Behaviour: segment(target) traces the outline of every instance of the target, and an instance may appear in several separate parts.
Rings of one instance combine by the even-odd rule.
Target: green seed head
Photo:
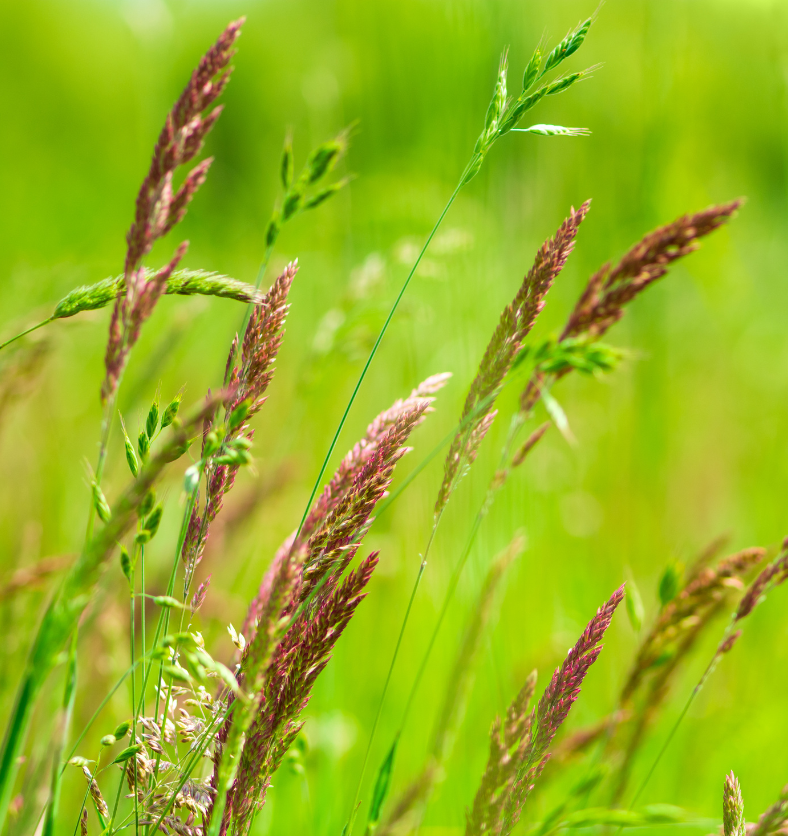
[[[589,30],[593,20],[590,18],[583,23],[573,32],[568,35],[551,51],[546,60],[541,75],[543,75],[556,67],[564,60],[578,50],[582,44]]]
[[[83,311],[99,309],[111,303],[115,298],[120,290],[122,279],[118,278],[107,278],[93,285],[75,288],[58,303],[53,314],[53,318],[65,318],[73,316]]]
[[[586,72],[578,72],[558,79],[547,86],[546,95],[552,95],[560,93],[564,91],[586,75]]]
[[[546,94],[547,88],[541,87],[531,94],[527,96],[521,95],[517,102],[508,110],[505,118],[501,123],[498,134],[500,136],[515,128],[522,118],[524,114],[536,106]]]
[[[269,223],[266,233],[266,246],[271,247],[274,245],[278,237],[281,227],[281,225],[278,212],[274,214]]]
[[[113,764],[122,763],[134,756],[142,750],[142,744],[135,744],[121,751],[112,762]]]
[[[121,545],[120,550],[120,563],[122,572],[129,582],[131,582],[132,574],[132,565],[130,556],[128,551],[125,547]]]
[[[158,530],[163,513],[163,505],[160,503],[155,506],[144,522],[144,528],[149,534],[151,538],[154,537]]]
[[[128,721],[124,721],[118,725],[113,733],[114,737],[119,740],[126,736],[129,730],[131,725]]]
[[[644,615],[644,608],[641,596],[634,580],[627,581],[627,594],[625,599],[625,603],[628,616],[634,630],[639,632],[642,626]]]
[[[219,449],[221,442],[218,434],[215,430],[211,430],[207,435],[204,443],[203,454],[206,458],[211,455]]]
[[[307,161],[304,172],[305,179],[309,185],[313,184],[321,179],[334,168],[341,154],[345,148],[345,143],[339,139],[335,139],[322,144],[313,151]]]
[[[498,136],[499,123],[506,107],[507,93],[507,81],[508,59],[507,53],[505,51],[501,57],[494,91],[485,118],[485,127],[477,142],[476,150],[482,153],[486,152]]]
[[[304,210],[308,210],[316,208],[343,188],[350,182],[351,178],[347,177],[334,183],[310,197],[304,203]]]
[[[677,561],[671,561],[666,567],[660,580],[658,590],[660,602],[664,606],[671,602],[679,592],[681,587],[683,572],[683,567]]]
[[[201,478],[203,461],[201,461],[191,466],[185,471],[184,478],[184,489],[187,493],[191,493],[197,489]]]
[[[178,414],[182,397],[182,393],[178,393],[165,409],[162,415],[161,422],[161,429],[163,430],[172,424],[175,420]]]
[[[110,507],[98,483],[94,480],[92,483],[92,490],[94,507],[100,519],[105,523],[109,522],[112,515]]]
[[[534,52],[524,72],[523,81],[523,93],[527,92],[532,86],[538,77],[541,63],[541,52],[538,47]]]
[[[136,478],[139,471],[139,465],[133,445],[128,436],[122,416],[120,416],[120,421],[123,434],[126,458],[128,466],[132,475]]]
[[[126,457],[127,463],[131,473],[136,478],[139,471],[139,466],[133,446],[128,436],[125,436],[124,441]]]
[[[115,735],[109,734],[101,738],[101,745],[106,747],[114,745],[117,741]]]
[[[153,597],[153,602],[158,606],[170,609],[172,608],[181,609],[185,609],[184,605],[180,601],[173,597],[164,595],[165,596],[157,596]]]
[[[216,457],[216,464],[235,466],[237,467],[248,464],[252,461],[251,456],[246,450],[237,450],[228,448],[226,452],[221,455]]]
[[[145,430],[141,430],[138,439],[138,449],[143,462],[147,460],[150,448],[150,440]]]
[[[155,490],[152,489],[147,492],[140,505],[139,510],[139,517],[145,517],[150,513],[155,503],[156,497]]]
[[[248,401],[243,401],[235,408],[229,417],[228,422],[229,431],[234,431],[245,422],[250,406]]]
[[[580,48],[589,30],[592,23],[592,18],[588,18],[570,37],[570,39],[564,54],[564,58],[569,57]]]
[[[301,208],[303,200],[303,192],[296,187],[293,191],[289,192],[285,198],[282,210],[282,221],[285,222],[291,219]]]
[[[159,411],[158,396],[153,402],[150,408],[146,421],[146,425],[145,429],[148,439],[152,439],[155,434],[158,427]]]
[[[163,673],[172,680],[187,683],[191,682],[191,676],[185,669],[177,665],[163,665]]]

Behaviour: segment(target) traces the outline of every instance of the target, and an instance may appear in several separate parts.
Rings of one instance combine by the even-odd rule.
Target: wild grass
[[[53,322],[112,306],[102,382],[96,386],[104,409],[96,465],[89,471],[88,523],[83,546],[49,601],[31,643],[0,756],[0,829],[22,820],[44,835],[76,832],[226,836],[253,833],[281,767],[297,746],[309,700],[341,637],[369,593],[380,551],[365,552],[364,542],[377,515],[399,497],[427,463],[448,448],[418,569],[379,694],[359,774],[346,779],[356,788],[342,833],[351,836],[363,817],[365,834],[417,832],[447,767],[500,583],[525,546],[521,534],[491,563],[450,672],[425,762],[395,799],[390,799],[400,748],[439,634],[473,548],[496,499],[553,425],[571,446],[577,443],[558,395],[561,381],[574,372],[600,379],[615,372],[628,353],[601,340],[642,294],[739,211],[740,199],[685,215],[647,234],[617,261],[593,272],[556,337],[533,339],[532,330],[581,235],[591,201],[575,208],[542,247],[498,320],[453,430],[392,493],[395,472],[451,376],[438,370],[375,418],[327,482],[323,482],[348,417],[414,275],[461,191],[477,176],[497,143],[511,132],[564,137],[583,136],[585,129],[540,124],[519,128],[526,113],[590,75],[590,69],[559,76],[555,72],[580,49],[594,21],[588,18],[549,51],[534,50],[516,95],[508,94],[508,57],[503,52],[483,126],[467,163],[392,301],[319,467],[307,502],[256,590],[248,590],[248,613],[240,631],[226,624],[237,653],[232,661],[216,659],[199,631],[201,606],[215,591],[208,576],[195,587],[198,570],[241,468],[250,468],[259,438],[252,422],[266,405],[299,267],[289,262],[265,292],[260,288],[285,223],[322,205],[351,181],[349,177],[328,181],[351,140],[349,129],[314,149],[297,177],[291,136],[285,142],[279,172],[283,193],[267,225],[256,282],[247,284],[215,272],[181,268],[189,242],[180,242],[163,268],[146,266],[155,245],[176,229],[208,176],[212,157],[197,163],[175,187],[175,172],[196,159],[222,110],[214,105],[228,83],[243,19],[230,24],[203,57],[166,119],[135,204],[122,275],[74,289],[55,305],[51,315],[0,344],[10,359],[1,406],[24,393],[46,344],[30,334]],[[627,592],[623,583],[593,615],[533,706],[539,676],[534,670],[491,726],[488,758],[474,797],[456,800],[466,811],[466,834],[506,836],[519,827],[539,836],[577,827],[612,828],[705,823],[682,809],[665,805],[637,805],[693,701],[736,642],[755,607],[788,578],[788,546],[751,579],[768,550],[754,546],[713,563],[718,548],[709,548],[684,572],[671,563],[660,582],[660,610],[639,648],[609,716],[563,740],[557,739],[602,648],[602,640]],[[157,392],[140,427],[128,426],[116,408],[124,373],[159,301],[167,295],[221,297],[244,306],[223,367],[218,357],[216,382],[199,403],[182,412],[182,391],[161,403]],[[423,636],[408,698],[399,706],[386,699],[412,612],[447,505],[471,472],[507,391],[517,396],[498,459],[456,559],[431,634]],[[101,702],[85,729],[72,728],[86,661],[80,653],[79,633],[92,627],[85,614],[100,606],[99,581],[114,559],[128,591],[128,668]],[[638,757],[685,661],[726,610],[731,616],[707,667],[648,767]],[[46,760],[36,779],[44,795],[19,795],[18,770],[39,730],[33,720],[39,698],[61,664],[65,681]],[[151,542],[160,535],[169,503],[156,493],[163,475],[175,469],[183,479],[167,584],[161,589],[146,582]],[[788,814],[785,791],[752,827],[745,822],[741,789],[732,773],[725,779],[721,819],[724,836],[784,832]],[[531,816],[532,797],[579,763],[585,775],[541,821]],[[365,799],[364,782],[382,713],[388,709],[401,717]],[[83,748],[110,698],[126,693],[125,718],[91,750]],[[64,561],[49,561],[14,577],[0,592],[6,598],[62,567]],[[108,457],[126,462],[131,479],[120,496],[107,496],[103,478]],[[65,771],[78,769],[87,781],[80,806],[63,803]],[[642,628],[642,605],[634,585],[625,607],[636,630]],[[537,425],[534,412],[541,404],[549,419]],[[641,780],[629,795],[636,765]],[[115,424],[123,443],[112,443]]]

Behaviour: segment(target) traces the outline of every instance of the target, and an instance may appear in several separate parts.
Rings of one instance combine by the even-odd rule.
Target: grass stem
[[[299,536],[326,471],[340,436],[359,391],[373,360],[404,295],[424,255],[462,187],[468,167],[465,171],[428,236],[405,280],[388,314],[366,361],[341,418],[314,484],[297,530],[294,542],[297,542]]]
[[[43,327],[53,321],[54,317],[50,317],[25,330],[11,338],[0,344],[0,350],[4,349],[4,348],[25,336]]]

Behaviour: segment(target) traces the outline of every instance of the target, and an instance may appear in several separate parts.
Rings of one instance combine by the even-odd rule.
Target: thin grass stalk
[[[421,681],[426,670],[432,650],[456,589],[482,523],[492,506],[495,497],[504,485],[506,481],[494,477],[490,484],[472,525],[465,546],[453,571],[434,627],[406,703],[399,729],[398,735],[402,734]],[[501,473],[509,458],[518,433],[524,423],[519,412],[513,416],[507,439],[502,450],[501,464],[497,473]]]
[[[260,288],[274,249],[275,241],[267,245],[261,262],[258,269],[254,285],[256,289]],[[240,327],[237,333],[242,334],[246,331],[253,308],[253,304],[248,304],[245,308],[240,321]]]
[[[702,632],[718,614],[724,610],[730,599],[725,593],[742,585],[742,578],[764,558],[766,549],[751,548],[743,550],[720,561],[714,569],[705,567],[706,556],[702,554],[688,573],[688,580],[683,589],[673,600],[664,605],[652,631],[641,646],[630,674],[620,694],[618,705],[612,717],[627,717],[631,730],[624,748],[624,757],[619,767],[612,797],[612,806],[617,806],[625,791],[634,759],[652,717],[667,694],[668,682],[680,663],[688,654]],[[671,647],[675,649],[671,658],[657,665],[658,653],[670,652]],[[607,732],[608,740],[619,726],[617,722],[609,722]],[[635,701],[637,693],[647,689],[647,694],[638,707]]]
[[[407,819],[407,831],[419,830],[430,795],[441,777],[441,773],[449,753],[451,737],[458,726],[472,678],[472,673],[484,631],[490,618],[496,591],[508,567],[524,548],[525,542],[521,534],[517,534],[507,548],[493,561],[474,606],[449,678],[447,687],[438,715],[426,764],[419,775],[403,793],[383,827],[378,832],[379,836],[392,836]]]
[[[357,809],[362,784],[378,725],[381,717],[387,691],[390,684],[401,644],[420,581],[426,567],[429,551],[436,534],[440,515],[433,525],[407,606],[397,639],[392,657],[376,711],[366,748],[351,810],[353,811],[349,819],[348,833],[352,833],[355,815]],[[393,746],[392,751],[396,748],[399,738],[397,733]],[[392,756],[387,757],[388,762]]]
[[[72,836],[77,836],[80,827],[80,823],[83,815],[83,811],[85,811],[87,799],[89,793],[89,789],[86,789],[83,798],[82,802],[77,818],[74,831]]]
[[[187,496],[186,510],[184,513],[178,540],[175,551],[166,594],[171,597],[174,589],[177,570],[187,533],[189,517],[196,501],[197,489],[196,487],[191,490]],[[169,616],[169,610],[163,608],[160,612],[152,643],[152,647],[156,646],[163,632],[166,633]],[[138,713],[142,711],[142,700],[145,694],[151,669],[154,661],[151,657],[145,671],[141,692],[140,708]],[[157,694],[155,716],[158,716],[159,700]],[[159,663],[160,670],[159,677],[161,677],[161,668],[163,663]]]
[[[395,502],[399,497],[444,448],[460,433],[464,432],[467,427],[472,424],[490,408],[497,398],[498,393],[489,396],[478,403],[469,414],[463,417],[413,469],[394,490],[389,493],[385,499],[380,502],[377,511],[378,517]],[[513,384],[520,382],[520,377],[513,373],[506,378],[501,387],[501,391]]]
[[[129,580],[130,590],[130,668],[131,704],[134,711],[133,719],[130,731],[130,741],[133,746],[136,742],[137,731],[135,666],[136,648],[136,638],[135,634],[136,620],[135,592],[136,564],[140,548],[135,544],[135,552],[131,567],[131,576]],[[125,778],[125,771],[121,771],[111,818],[113,825],[108,836],[117,831],[114,826],[118,806]],[[137,793],[134,791],[134,808],[135,820],[138,820],[138,804]],[[135,780],[136,778],[136,760],[134,760]],[[138,531],[141,526],[138,522]],[[144,607],[144,595],[142,599]]]
[[[39,329],[50,323],[55,318],[51,317],[32,326],[11,338],[0,344],[0,350],[4,349],[4,348],[27,335],[34,332]]]
[[[166,594],[171,597],[174,592],[178,566],[180,562],[187,534],[189,521],[197,499],[198,485],[189,492],[170,574]],[[170,608],[161,608],[153,641],[153,647],[157,645],[162,634],[166,634],[169,628]],[[161,693],[161,687],[164,662],[160,660],[157,678],[158,686],[156,690],[154,717],[158,719]],[[145,672],[140,698],[140,716],[145,693],[153,661],[152,657]],[[155,788],[161,760],[161,753],[157,752],[156,763],[152,780],[152,788]],[[172,682],[168,686],[164,710],[164,721],[166,724],[166,715],[172,686]]]
[[[95,721],[117,691],[125,681],[132,671],[132,667],[129,667],[121,676],[102,700],[77,738],[63,764],[61,767],[61,773],[64,772],[68,763],[74,756],[80,744]],[[143,662],[145,658],[141,657],[136,660],[133,667],[135,668]]]
[[[391,746],[378,771],[376,782],[378,790],[373,800],[364,836],[370,836],[375,831],[380,810],[387,791],[394,765],[399,742],[401,738],[422,679],[426,671],[430,656],[450,603],[482,522],[490,508],[494,495],[502,485],[491,484],[480,509],[477,513],[461,556],[453,572],[434,628],[429,640],[407,699],[400,723]],[[412,592],[409,606],[406,612],[406,619],[425,565],[423,561]],[[353,817],[349,821],[348,834],[352,833]],[[372,747],[370,738],[368,750]]]
[[[56,744],[53,754],[50,794],[46,810],[42,836],[53,836],[58,813],[60,793],[62,779],[61,756],[67,745],[76,695],[77,663],[77,652],[78,630],[73,633],[66,669],[65,677],[64,694],[61,717],[62,727],[60,737]]]
[[[414,274],[434,237],[464,184],[463,180],[469,169],[469,165],[463,174],[463,178],[454,190],[437,221],[428,236],[404,282],[388,314],[371,350],[337,427],[312,489],[296,534],[296,540],[306,520],[340,436],[359,391],[373,360]]]

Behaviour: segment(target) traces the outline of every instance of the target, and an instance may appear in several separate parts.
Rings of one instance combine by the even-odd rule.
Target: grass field
[[[436,371],[454,373],[395,478],[395,487],[451,430],[502,306],[511,299],[538,248],[574,206],[593,198],[590,214],[534,332],[540,339],[558,331],[588,276],[651,229],[687,212],[744,195],[740,215],[639,299],[606,340],[628,351],[621,368],[601,381],[574,376],[555,388],[578,443],[572,447],[554,429],[513,477],[483,524],[405,731],[394,778],[394,794],[419,771],[458,642],[491,559],[522,529],[528,546],[507,574],[484,642],[465,716],[446,774],[430,804],[422,831],[437,836],[460,833],[485,763],[489,726],[537,666],[542,687],[595,610],[625,579],[637,582],[649,624],[658,610],[658,581],[669,561],[689,562],[715,536],[730,534],[730,551],[753,545],[776,547],[785,535],[788,473],[788,179],[788,6],[775,0],[608,0],[570,69],[602,63],[591,79],[544,103],[535,121],[587,127],[590,137],[507,136],[495,146],[478,177],[463,191],[421,264],[365,381],[331,463],[336,464],[376,414]],[[580,0],[529,3],[510,0],[266,0],[31,0],[0,5],[3,114],[0,143],[0,334],[3,340],[43,317],[70,288],[121,273],[134,198],[164,116],[198,58],[231,18],[247,15],[223,114],[206,146],[217,159],[180,232],[192,244],[184,263],[254,283],[277,185],[282,139],[292,127],[297,167],[315,145],[354,124],[341,172],[357,176],[336,198],[287,225],[268,268],[266,287],[289,259],[300,259],[287,330],[267,404],[256,422],[253,472],[243,471],[198,572],[214,579],[199,622],[212,653],[229,664],[233,650],[225,626],[239,624],[273,554],[297,523],[362,364],[415,255],[455,185],[482,124],[501,49],[508,44],[514,82],[540,38],[551,44],[595,8]],[[16,573],[46,557],[77,554],[83,540],[101,413],[99,398],[109,310],[54,323],[31,338],[41,345],[35,368],[13,371],[20,352],[4,351],[0,403],[0,591],[2,716],[7,717],[35,627],[59,574],[6,593]],[[439,455],[376,521],[364,545],[382,552],[369,592],[315,688],[302,741],[277,774],[252,834],[339,834],[350,810],[366,745],[396,637],[430,528],[443,457]],[[720,818],[722,777],[733,768],[741,782],[750,821],[772,802],[788,779],[788,622],[783,588],[757,610],[680,727],[641,800],[676,804],[703,818]],[[130,426],[140,425],[158,388],[164,404],[185,384],[184,402],[194,404],[220,382],[227,347],[243,316],[239,304],[220,299],[167,297],[144,329],[123,383],[118,407]],[[508,424],[496,422],[442,521],[393,677],[362,791],[365,812],[376,767],[389,747],[452,569],[496,463]],[[81,631],[77,729],[128,665],[128,600],[114,559]],[[577,729],[610,711],[639,639],[621,610],[568,724]],[[651,730],[635,764],[635,783],[642,779],[712,653],[726,621],[722,617],[680,671],[661,719]],[[148,553],[148,587],[163,589],[180,519],[181,468],[165,481],[162,531]],[[59,668],[38,707],[29,764],[46,752],[63,672]],[[115,426],[104,484],[108,497],[117,495],[127,480],[121,435]],[[61,833],[72,833],[84,789],[83,777],[66,772]],[[121,689],[89,737],[89,750],[127,714],[128,695]],[[535,797],[527,820],[539,821],[582,770]],[[170,240],[153,251],[151,264],[165,263],[174,247]],[[515,406],[516,391],[501,396],[502,417]]]

